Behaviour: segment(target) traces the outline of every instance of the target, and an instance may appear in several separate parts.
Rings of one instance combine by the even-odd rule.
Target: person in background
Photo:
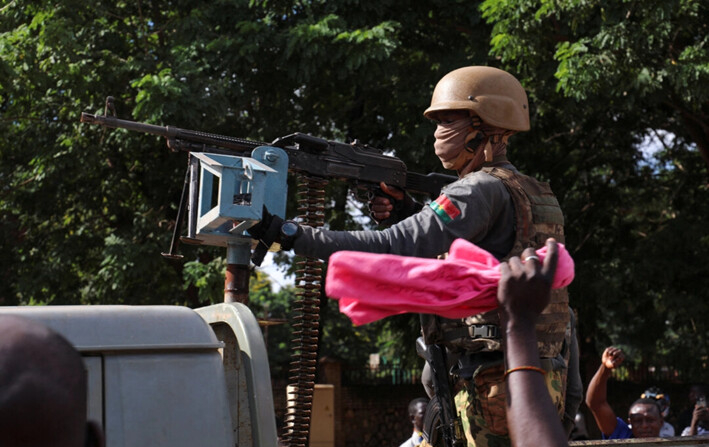
[[[624,353],[617,347],[608,347],[603,351],[601,364],[589,384],[586,396],[586,403],[593,415],[604,439],[619,439],[659,437],[663,421],[659,406],[654,399],[638,399],[630,406],[627,422],[617,416],[607,400],[607,382],[615,368],[621,365],[624,360]]]
[[[542,264],[532,248],[525,249],[521,257],[513,257],[506,263],[500,264],[501,278],[497,295],[502,333],[504,337],[505,366],[506,370],[504,374],[507,389],[506,406],[507,418],[511,441],[514,447],[539,446],[551,447],[568,445],[567,437],[555,407],[547,390],[547,371],[541,367],[541,362],[538,355],[535,324],[544,308],[549,304],[551,285],[556,269],[558,255],[556,242],[550,238],[546,243],[547,255]]]
[[[412,399],[408,406],[408,414],[413,428],[413,432],[410,438],[401,444],[400,447],[417,447],[423,443],[423,423],[429,399],[421,397],[421,398]]]
[[[690,425],[684,428],[680,436],[709,435],[709,410],[707,407],[706,397],[703,395],[699,395],[696,400],[692,418]]]
[[[677,427],[680,431],[687,427],[689,427],[693,418],[693,414],[696,407],[697,400],[699,396],[707,396],[707,388],[704,384],[696,383],[690,386],[688,397],[688,406],[683,409],[678,416],[677,421]]]
[[[87,377],[82,358],[69,342],[60,335],[41,324],[32,320],[15,316],[1,315],[0,320],[0,445],[4,447],[37,446],[70,447],[104,446],[102,431],[96,423],[87,421]]]
[[[667,420],[670,409],[670,398],[668,394],[663,392],[659,387],[654,386],[649,388],[641,394],[640,398],[646,398],[653,399],[659,404],[664,423],[660,431],[660,437],[675,437],[675,428]]]

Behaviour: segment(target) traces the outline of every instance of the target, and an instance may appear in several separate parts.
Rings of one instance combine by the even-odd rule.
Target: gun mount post
[[[224,303],[231,303],[238,302],[244,304],[248,304],[249,290],[249,282],[250,274],[249,265],[251,253],[250,240],[245,241],[231,242],[227,244],[227,264],[225,274]]]

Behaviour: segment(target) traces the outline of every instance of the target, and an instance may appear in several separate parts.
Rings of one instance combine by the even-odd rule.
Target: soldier
[[[438,198],[417,212],[403,194],[383,185],[384,190],[407,204],[397,217],[409,216],[383,231],[338,232],[307,227],[266,214],[261,223],[249,231],[254,238],[269,246],[273,241],[265,240],[276,225],[282,227],[277,240],[285,250],[293,248],[298,255],[327,259],[335,251],[349,250],[423,257],[437,257],[445,254],[456,238],[469,240],[501,260],[520,255],[526,247],[540,248],[550,236],[563,243],[563,215],[549,186],[520,173],[506,158],[507,139],[517,132],[529,130],[529,111],[526,93],[517,79],[505,71],[490,67],[472,66],[454,70],[443,77],[434,89],[430,107],[423,114],[437,124],[434,148],[444,167],[456,171],[459,179],[444,188]],[[423,330],[427,342],[445,345],[456,365],[457,376],[463,380],[463,389],[455,398],[462,411],[468,444],[482,446],[499,442],[509,443],[505,412],[504,364],[497,311],[460,320],[429,319]],[[574,416],[582,397],[571,317],[566,290],[555,291],[537,326],[538,347],[543,366],[548,370],[547,381],[550,392],[569,432],[573,426]],[[380,197],[371,204],[374,217],[383,220],[400,207]]]

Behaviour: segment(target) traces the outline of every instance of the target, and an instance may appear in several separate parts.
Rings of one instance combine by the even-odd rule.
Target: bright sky
[[[268,252],[261,266],[256,269],[267,274],[272,282],[272,290],[275,292],[279,291],[281,288],[290,285],[294,285],[295,280],[293,275],[285,276],[283,269],[286,267],[280,267],[273,262],[274,253]]]

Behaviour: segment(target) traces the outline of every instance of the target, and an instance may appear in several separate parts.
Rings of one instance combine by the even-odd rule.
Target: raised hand
[[[621,349],[614,347],[608,347],[603,352],[601,361],[604,366],[609,369],[613,369],[621,365],[625,358],[623,353]]]
[[[534,322],[539,315],[549,302],[551,287],[558,260],[558,247],[555,239],[548,239],[546,243],[547,254],[542,264],[532,248],[526,248],[521,257],[512,257],[508,262],[500,264],[501,279],[499,285],[497,298],[499,303],[501,316],[506,319],[527,321]]]

